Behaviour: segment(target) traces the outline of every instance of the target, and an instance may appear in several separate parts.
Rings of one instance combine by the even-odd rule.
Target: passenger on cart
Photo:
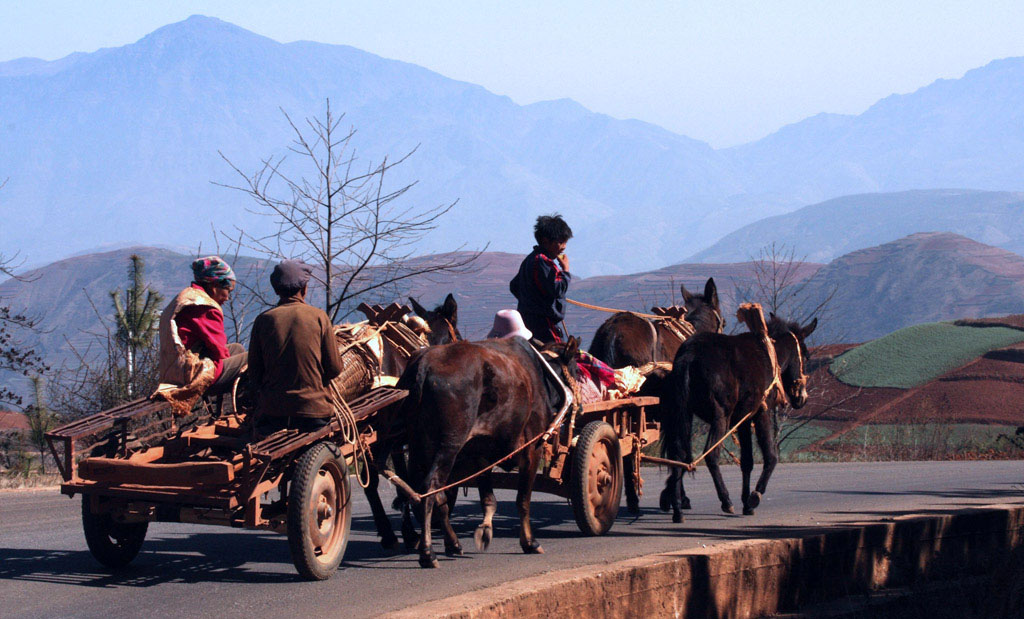
[[[576,360],[579,378],[580,394],[584,404],[626,396],[638,390],[643,381],[635,376],[636,368],[614,369],[587,352],[581,350],[577,353]],[[519,311],[507,309],[498,311],[494,318],[492,329],[488,334],[487,338],[506,338],[518,336],[532,342],[536,345],[542,343],[534,339],[534,333],[527,328]]]
[[[572,238],[572,230],[559,214],[537,217],[533,232],[537,244],[523,261],[516,276],[510,281],[510,291],[518,302],[517,310],[521,315],[526,327],[532,332],[534,337],[544,343],[564,341],[565,336],[560,325],[564,318],[564,304],[571,277],[569,270],[569,258],[564,254],[568,240]]]
[[[299,260],[284,260],[274,268],[270,279],[274,290],[280,298],[277,305],[259,315],[253,323],[250,341],[248,376],[250,388],[255,400],[256,429],[259,434],[266,435],[283,428],[295,428],[305,431],[317,430],[330,422],[335,409],[328,385],[343,371],[331,321],[324,311],[304,303],[312,268]]]
[[[227,344],[222,304],[228,301],[236,283],[235,276],[230,266],[218,256],[209,256],[192,261],[193,281],[191,285],[178,293],[162,312],[159,327],[159,386],[153,397],[170,401],[177,414],[188,414],[197,398],[207,392],[227,391],[245,367],[247,358],[245,349],[238,343]]]

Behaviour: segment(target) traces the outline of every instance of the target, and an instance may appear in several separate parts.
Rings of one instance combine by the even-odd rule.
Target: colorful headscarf
[[[235,281],[235,276],[233,271],[229,265],[218,256],[209,256],[197,259],[192,262],[192,268],[195,282],[201,284],[218,284],[223,285],[230,281]]]

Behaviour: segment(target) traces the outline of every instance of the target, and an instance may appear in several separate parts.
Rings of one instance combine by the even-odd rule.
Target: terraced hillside
[[[946,423],[950,424],[971,423],[1017,425],[1024,423],[1024,314],[1007,317],[916,325],[864,344],[823,347],[812,352],[815,368],[811,378],[812,399],[799,416],[835,424],[837,432],[864,424]]]

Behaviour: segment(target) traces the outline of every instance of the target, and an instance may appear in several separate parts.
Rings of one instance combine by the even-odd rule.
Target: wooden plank
[[[84,480],[122,485],[153,486],[177,486],[190,487],[194,485],[224,485],[234,480],[234,470],[229,462],[188,462],[168,464],[137,462],[130,462],[123,459],[94,457],[84,459],[78,466],[79,476]]]
[[[659,398],[651,396],[643,396],[639,397],[626,398],[615,400],[605,400],[588,404],[584,404],[583,409],[584,414],[597,412],[601,412],[623,408],[647,406],[653,406],[659,404]]]

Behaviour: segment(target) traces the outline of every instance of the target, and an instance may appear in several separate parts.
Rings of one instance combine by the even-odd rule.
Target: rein
[[[665,321],[669,320],[673,317],[638,312],[627,310],[623,310],[599,306],[585,303],[566,298],[566,302],[582,308],[609,313],[631,313],[644,318],[652,320]]]

